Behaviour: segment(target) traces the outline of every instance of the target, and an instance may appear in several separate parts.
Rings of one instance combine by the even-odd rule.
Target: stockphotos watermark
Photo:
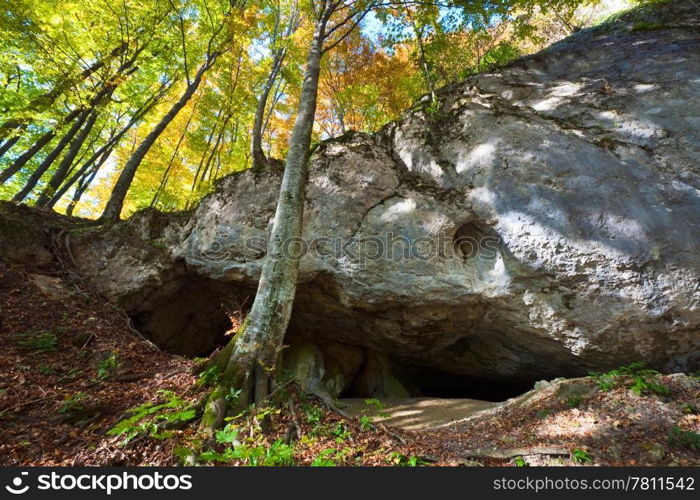
[[[161,491],[190,490],[192,486],[192,476],[188,474],[163,474],[159,472],[154,472],[134,474],[127,472],[113,473],[109,474],[89,473],[81,474],[53,472],[36,476],[36,484],[30,485],[29,472],[21,472],[19,476],[14,477],[9,485],[5,485],[5,490],[14,495],[22,495],[31,490],[48,491],[73,491],[78,490],[105,493],[109,495],[116,491],[126,490],[131,491]]]
[[[462,235],[453,235],[443,232],[433,235],[414,236],[392,232],[387,232],[382,235],[359,237],[355,235],[347,237],[337,237],[323,236],[311,238],[290,238],[276,243],[282,258],[297,260],[308,258],[323,260],[333,259],[350,263],[361,269],[366,268],[370,262],[379,260],[402,261],[458,260],[465,261],[476,259],[488,261],[497,260],[501,251],[502,243],[499,237],[487,235],[480,236]],[[259,236],[242,238],[234,230],[220,230],[209,244],[198,252],[201,259],[212,262],[220,262],[234,259],[257,260],[265,257],[268,247],[267,239]]]

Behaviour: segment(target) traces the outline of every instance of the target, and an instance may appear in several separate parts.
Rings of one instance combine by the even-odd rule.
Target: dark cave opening
[[[140,306],[140,311],[131,315],[134,327],[166,352],[189,357],[205,357],[228,342],[230,333],[235,331],[245,316],[247,310],[249,291],[226,286],[216,281],[196,277],[184,276],[168,285],[167,289],[151,294]]]
[[[140,304],[140,310],[131,316],[135,327],[163,350],[175,354],[190,357],[206,357],[229,341],[230,335],[242,323],[252,300],[252,290],[243,289],[212,280],[184,275],[144,299]],[[511,379],[501,378],[469,377],[446,372],[436,368],[404,363],[385,358],[393,375],[412,397],[448,399],[474,399],[488,401],[502,401],[519,395],[531,389],[537,379],[520,376]],[[339,344],[325,340],[319,345],[327,356],[330,344],[335,345],[335,355],[347,361],[352,358],[350,351],[361,360],[349,377],[347,386],[339,396],[346,398],[369,398],[375,396],[375,389],[384,375],[382,366],[376,362],[377,354],[362,347]],[[314,344],[318,341],[313,335],[302,338],[292,334],[285,343],[306,342]]]

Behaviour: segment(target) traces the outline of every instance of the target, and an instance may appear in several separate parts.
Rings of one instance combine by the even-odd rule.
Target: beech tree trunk
[[[15,135],[14,137],[9,138],[3,142],[0,146],[0,158],[10,149],[14,146],[15,143],[19,141],[20,137],[19,135]]]
[[[127,132],[149,112],[160,100],[165,94],[169,86],[163,85],[158,92],[149,98],[141,107],[137,109],[123,128],[118,132],[113,131],[110,135],[109,139],[96,151],[85,162],[70,178],[69,180],[61,185],[46,204],[47,207],[53,207],[68,190],[81,178],[81,187],[85,179],[89,179],[88,186],[94,176],[101,166],[106,160],[116,146]],[[80,199],[81,194],[73,198],[74,204]],[[85,184],[82,190],[84,192],[87,187]],[[90,167],[97,162],[94,168]],[[94,171],[94,174],[87,173]]]
[[[214,52],[198,70],[192,82],[188,85],[180,98],[163,117],[134,152],[125,165],[114,187],[100,220],[105,221],[118,221],[121,213],[126,196],[139,166],[146,155],[157,139],[192,97],[198,88],[206,71],[213,65],[220,52]]]
[[[261,168],[267,165],[268,162],[262,147],[262,137],[265,118],[265,112],[269,96],[282,67],[285,53],[283,50],[278,50],[275,55],[270,73],[265,83],[260,96],[255,113],[251,141],[251,153],[254,168]]]
[[[286,255],[289,242],[301,238],[305,185],[307,176],[308,158],[315,115],[325,21],[318,22],[307,58],[298,111],[293,127],[272,232],[255,299],[248,317],[236,335],[216,358],[215,363],[220,370],[221,375],[207,402],[202,420],[202,426],[209,431],[222,426],[230,405],[234,411],[246,408],[251,401],[261,401],[267,394],[267,375],[274,366],[281,348],[291,314],[297,283],[299,260]],[[232,389],[240,391],[232,398]]]
[[[36,203],[36,206],[46,206],[57,190],[65,180],[69,173],[70,168],[74,163],[77,156],[81,148],[91,131],[97,119],[98,115],[97,109],[93,109],[88,118],[83,128],[73,141],[47,185],[42,191]]]
[[[65,116],[61,125],[46,133],[37,140],[35,144],[19,157],[4,171],[0,175],[0,184],[4,183],[16,173],[30,160],[47,144],[56,137],[58,128],[65,126],[84,113],[86,108],[83,107],[75,109]],[[121,66],[117,74],[111,79],[103,84],[86,106],[88,110],[98,106],[106,97],[112,94],[119,84],[123,82],[125,77],[130,75],[139,68],[132,66],[135,61],[138,54],[137,52],[132,58]]]
[[[21,202],[33,189],[44,174],[63,151],[68,144],[73,138],[86,120],[90,110],[83,110],[78,119],[64,136],[60,140],[44,159],[38,167],[34,171],[27,181],[24,186],[12,199],[12,201]]]

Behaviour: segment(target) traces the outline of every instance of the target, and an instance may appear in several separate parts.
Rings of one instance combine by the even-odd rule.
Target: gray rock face
[[[333,342],[371,349],[406,366],[423,366],[456,375],[502,380],[574,374],[640,360],[666,370],[697,369],[700,356],[700,74],[700,13],[688,2],[677,2],[623,17],[615,24],[584,32],[495,73],[481,74],[442,90],[438,112],[428,113],[421,104],[375,135],[352,134],[321,144],[312,157],[305,212],[305,256],[289,335],[317,343]],[[106,293],[146,319],[150,309],[186,292],[192,276],[207,282],[208,291],[230,290],[237,298],[254,292],[282,173],[246,171],[224,179],[193,213],[170,216],[145,211],[125,223],[133,233],[116,246],[99,231],[73,237],[74,251],[85,273]]]

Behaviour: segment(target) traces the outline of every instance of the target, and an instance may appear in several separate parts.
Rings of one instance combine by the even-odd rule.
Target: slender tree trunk
[[[220,130],[215,141],[212,149],[205,164],[199,181],[200,185],[204,182],[207,175],[210,171],[211,164],[215,155],[217,154],[220,144],[226,130],[226,128],[232,116],[232,113],[229,113],[225,118],[223,122]]]
[[[13,175],[20,171],[25,164],[32,158],[47,144],[56,136],[56,130],[51,130],[42,136],[25,152],[20,156],[6,169],[0,174],[0,184],[2,184],[9,180]],[[78,112],[75,116],[81,113]]]
[[[30,160],[47,144],[57,135],[57,131],[60,127],[68,125],[70,123],[84,112],[85,108],[76,108],[64,117],[61,125],[46,133],[37,140],[35,144],[13,162],[13,164],[0,174],[0,184],[5,182],[16,173]],[[109,81],[103,84],[99,91],[94,95],[86,107],[91,109],[99,105],[102,100],[107,96],[112,94],[116,88],[123,80],[121,71],[130,70],[123,74],[124,78],[134,72],[139,68],[132,66],[136,56],[134,55],[131,60],[121,66],[119,71],[116,76]]]
[[[19,135],[15,135],[14,137],[9,138],[3,142],[1,146],[0,147],[0,158],[8,151],[13,147],[15,143],[19,141],[20,137]]]
[[[216,116],[216,120],[213,127],[208,136],[206,143],[206,147],[201,157],[197,168],[195,172],[193,181],[190,192],[193,193],[197,187],[199,176],[206,159],[208,153],[211,146],[212,141],[218,127],[218,122],[221,115],[221,110],[218,110]]]
[[[46,206],[56,191],[65,180],[69,173],[70,167],[74,164],[76,157],[85,141],[92,130],[98,116],[98,111],[96,107],[91,112],[84,127],[72,142],[67,152],[62,159],[58,167],[37,200],[36,206]]]
[[[100,219],[104,221],[118,221],[120,216],[126,196],[139,166],[146,155],[157,139],[192,97],[198,88],[206,72],[214,63],[220,52],[215,52],[209,58],[198,70],[192,82],[187,86],[185,91],[180,98],[163,117],[134,152],[123,168]]]
[[[60,199],[81,177],[85,177],[87,172],[98,158],[102,158],[96,168],[102,165],[107,158],[126,133],[150,111],[160,100],[166,93],[168,86],[163,85],[158,93],[155,94],[133,113],[126,125],[117,133],[112,132],[109,138],[78,170],[70,179],[61,186],[47,203],[46,206],[53,207]]]
[[[71,140],[82,126],[91,110],[84,110],[68,132],[65,134],[34,171],[29,178],[22,189],[12,198],[12,201],[21,202],[34,188],[40,179],[53,163],[60,155]]]
[[[307,58],[299,105],[290,140],[288,153],[271,236],[254,303],[245,323],[236,335],[216,358],[215,362],[221,371],[221,376],[206,405],[201,426],[209,430],[222,426],[228,410],[227,398],[232,388],[240,390],[233,405],[236,409],[245,408],[251,401],[260,400],[260,392],[265,385],[258,380],[274,367],[281,348],[291,314],[298,274],[299,260],[288,255],[290,242],[301,238],[304,196],[310,146],[316,107],[325,20],[317,25]]]
[[[73,194],[72,199],[66,209],[66,216],[72,216],[75,208],[82,196],[96,176],[99,170],[109,157],[114,149],[114,144],[102,154],[99,161],[90,170],[83,173]],[[55,198],[51,201],[55,204],[58,200]]]
[[[258,102],[254,118],[251,142],[251,155],[253,159],[253,168],[261,168],[267,165],[267,160],[262,147],[262,140],[263,128],[265,120],[265,112],[269,96],[274,86],[283,64],[285,53],[283,50],[278,50],[275,55],[269,76],[264,85]]]
[[[191,113],[179,138],[175,148],[161,179],[161,181],[151,202],[150,207],[155,208],[161,194],[164,190],[168,180],[174,161],[185,138],[190,125],[195,113],[196,108],[199,101],[198,99],[193,105]]]
[[[419,61],[422,73],[428,89],[431,101],[430,102],[432,106],[436,101],[436,97],[434,83],[431,75],[423,41],[423,28],[419,29],[410,12],[410,10],[406,9],[407,16],[416,35],[416,40],[419,50]]]

